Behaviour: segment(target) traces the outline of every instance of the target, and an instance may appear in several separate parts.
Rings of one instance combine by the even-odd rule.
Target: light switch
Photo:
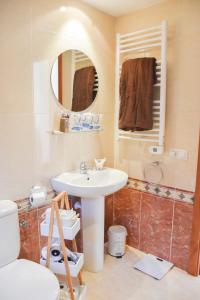
[[[181,160],[187,160],[188,158],[188,152],[186,150],[182,149],[170,149],[169,154],[170,157]]]

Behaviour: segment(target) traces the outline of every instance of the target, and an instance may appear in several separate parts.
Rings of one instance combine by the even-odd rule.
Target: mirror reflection
[[[83,111],[87,109],[94,101],[97,95],[98,89],[98,76],[95,67],[92,62],[90,58],[84,53],[80,51],[76,50],[67,50],[59,55],[55,61],[52,68],[51,77],[51,82],[53,91],[55,96],[57,100],[65,109],[77,112]]]

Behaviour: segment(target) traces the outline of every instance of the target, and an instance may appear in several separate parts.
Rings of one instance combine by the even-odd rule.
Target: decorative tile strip
[[[159,184],[154,184],[139,180],[130,178],[128,182],[127,187],[130,188],[144,192],[150,193],[158,196],[176,200],[176,201],[180,201],[185,202],[192,204],[194,203],[194,194],[193,192],[185,191],[178,189],[177,189],[170,187],[163,186]]]
[[[29,211],[31,207],[30,203],[29,198],[25,198],[23,199],[19,199],[15,201],[18,207],[18,213],[21,213]]]

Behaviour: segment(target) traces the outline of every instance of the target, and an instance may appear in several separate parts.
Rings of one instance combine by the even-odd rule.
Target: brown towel
[[[90,106],[93,101],[93,90],[95,74],[95,68],[92,66],[88,67],[87,67],[77,70],[75,73],[74,77],[73,90],[72,111],[76,112],[85,110],[86,108]]]
[[[153,100],[153,84],[156,83],[156,58],[138,58],[136,59],[129,59],[123,63],[120,81],[120,93],[121,101],[120,105],[119,122],[119,128],[123,130],[139,131],[146,130],[151,130],[153,126],[153,114],[152,110]]]

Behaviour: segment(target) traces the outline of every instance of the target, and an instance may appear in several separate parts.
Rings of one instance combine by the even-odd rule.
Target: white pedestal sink
[[[83,248],[85,260],[85,267],[88,271],[97,272],[101,271],[103,267],[104,257],[104,212],[105,202],[104,197],[117,191],[127,184],[128,176],[125,172],[116,169],[106,168],[100,171],[90,170],[86,174],[82,174],[78,171],[66,172],[52,179],[51,182],[53,189],[58,192],[65,191],[70,195],[81,197],[81,207],[83,231]]]

